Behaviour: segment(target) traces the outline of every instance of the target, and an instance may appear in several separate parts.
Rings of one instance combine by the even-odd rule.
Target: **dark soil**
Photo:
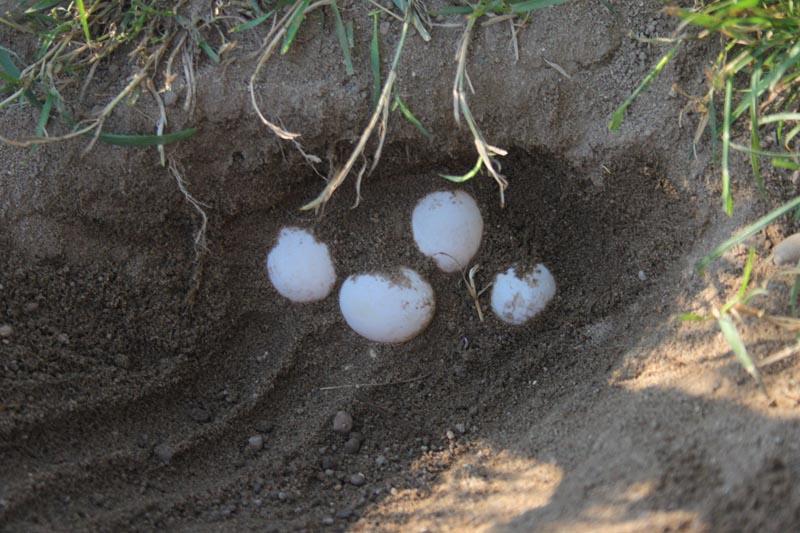
[[[792,359],[764,369],[768,399],[741,369],[711,322],[684,324],[674,318],[685,311],[710,313],[737,290],[746,249],[738,246],[703,277],[693,270],[694,262],[740,226],[797,191],[796,179],[771,175],[768,201],[756,199],[744,164],[737,166],[736,217],[721,217],[710,146],[691,147],[698,115],[678,116],[687,102],[670,87],[700,95],[713,48],[688,47],[631,109],[620,133],[607,132],[608,117],[663,53],[627,37],[666,35],[674,22],[659,13],[659,2],[615,2],[616,17],[599,3],[578,2],[539,11],[519,38],[520,60],[514,63],[507,25],[482,26],[473,39],[469,70],[476,92],[470,102],[489,142],[510,150],[500,161],[510,184],[502,210],[494,181],[485,175],[456,186],[436,174],[465,172],[476,162],[469,135],[454,126],[449,99],[459,29],[436,26],[431,44],[411,36],[398,81],[405,101],[436,137],[430,143],[394,112],[380,166],[364,183],[358,208],[352,176],[318,216],[298,209],[325,186],[290,143],[276,141],[250,109],[246,88],[259,38],[244,37],[237,60],[220,67],[197,54],[198,99],[192,112],[170,108],[170,129],[198,126],[196,138],[169,148],[194,196],[208,206],[208,252],[197,255],[193,240],[201,221],[153,150],[99,146],[82,158],[83,142],[54,144],[35,152],[0,146],[0,325],[7,325],[0,342],[0,530],[7,531],[633,531],[790,531],[799,523],[800,366]],[[314,304],[293,305],[278,295],[266,276],[265,257],[283,225],[306,226],[331,247],[340,283],[350,274],[408,265],[424,275],[437,293],[437,315],[423,335],[401,345],[372,344],[351,331],[339,314],[336,294]],[[299,44],[267,65],[259,91],[265,111],[300,133],[304,149],[341,163],[369,116],[369,6],[344,2],[345,18],[355,23],[355,77],[345,77],[331,20],[316,13],[304,23]],[[523,328],[506,326],[490,313],[480,322],[460,275],[444,275],[415,249],[409,223],[414,204],[427,192],[459,188],[473,194],[484,216],[485,236],[477,258],[480,288],[513,263],[546,263],[560,290],[545,312]],[[143,96],[138,108],[114,114],[109,131],[150,132],[155,126],[156,107]],[[746,329],[757,357],[776,352],[792,337],[752,320]],[[36,114],[19,107],[3,111],[4,136],[21,137],[35,129]],[[119,65],[99,68],[92,98],[103,104],[122,82],[107,71],[126,66],[121,56]],[[761,258],[792,228],[775,226],[753,241]],[[384,17],[384,57],[396,40],[400,24]],[[332,430],[337,411],[350,413],[355,425],[346,435]],[[773,306],[785,305],[783,278],[775,277]],[[20,38],[3,28],[0,45]],[[543,60],[562,66],[569,80]],[[758,276],[775,274],[766,264]]]

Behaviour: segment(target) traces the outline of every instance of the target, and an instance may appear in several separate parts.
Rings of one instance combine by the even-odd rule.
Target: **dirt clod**
[[[349,434],[353,427],[353,419],[348,413],[343,411],[336,412],[333,422],[333,430],[338,433],[343,434]]]

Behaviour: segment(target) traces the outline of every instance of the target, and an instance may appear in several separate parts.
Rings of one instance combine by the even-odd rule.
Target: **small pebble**
[[[322,518],[321,523],[324,525],[333,525],[334,523],[334,518],[329,516],[326,516]]]
[[[376,457],[375,462],[378,467],[383,466],[387,464],[387,460],[385,456],[381,455],[380,455]]]
[[[351,454],[357,454],[361,446],[361,440],[359,434],[353,433],[345,444],[344,449],[345,452]]]
[[[346,519],[353,515],[354,513],[354,509],[352,508],[347,507],[340,510],[336,513],[336,518],[342,519]]]
[[[257,423],[254,427],[257,432],[263,435],[268,435],[272,432],[274,428],[272,424],[267,422],[261,422]]]
[[[446,437],[451,441],[455,439],[455,435],[453,431],[452,430],[448,430],[446,433]]]
[[[193,407],[188,410],[188,416],[194,421],[198,423],[206,423],[210,421],[211,417],[210,413],[206,410],[202,408],[198,407]]]
[[[323,456],[320,461],[321,466],[323,470],[335,470],[337,465],[336,461],[333,457],[329,456]]]
[[[65,333],[61,333],[57,336],[56,340],[60,343],[64,345],[65,345],[69,344],[70,340],[68,335]]]
[[[462,434],[462,435],[466,433],[466,428],[465,424],[461,423],[458,423],[454,426],[456,430],[457,431]]]
[[[39,306],[39,303],[35,301],[32,301],[25,303],[23,307],[24,311],[29,314],[34,312],[38,310]]]
[[[646,274],[643,270],[640,270],[638,273],[638,279],[641,281],[646,281],[648,278]]]
[[[335,416],[333,423],[333,428],[335,432],[342,434],[349,434],[353,427],[353,422],[352,418],[348,413],[343,411],[338,411]]]
[[[355,486],[363,486],[366,481],[366,479],[364,475],[360,473],[359,473],[352,475],[349,480],[352,485]]]
[[[263,437],[260,435],[257,435],[249,437],[247,445],[247,451],[254,452],[261,451],[263,447]]]
[[[120,368],[127,369],[130,365],[130,358],[125,354],[119,353],[114,356],[113,360],[115,365]]]
[[[4,324],[0,325],[0,338],[7,338],[13,335],[14,331],[14,328],[9,324]]]
[[[173,449],[167,443],[163,443],[154,447],[153,452],[158,459],[165,464],[169,464],[174,455]]]
[[[165,106],[169,107],[174,106],[178,99],[178,96],[173,90],[167,90],[163,95],[163,101]]]
[[[277,495],[278,500],[283,501],[281,502],[286,501],[289,499],[289,495],[285,492],[283,491],[279,491]]]

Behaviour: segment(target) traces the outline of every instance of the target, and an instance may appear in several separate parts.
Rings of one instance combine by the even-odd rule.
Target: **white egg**
[[[412,219],[412,229],[414,238],[421,252],[425,255],[433,258],[440,269],[446,272],[455,272],[466,268],[480,247],[483,230],[483,220],[479,209],[474,199],[464,191],[440,191],[429,194],[419,201],[413,212]]]
[[[435,308],[435,301],[432,288],[418,273],[404,266],[389,273],[361,274],[348,277],[343,284],[340,291],[340,308],[345,321],[356,333],[373,341],[392,343],[408,341],[422,332],[431,321]]]
[[[777,265],[789,264],[796,265],[800,259],[800,233],[796,233],[786,238],[774,248],[773,255],[773,262]]]
[[[267,256],[267,268],[270,280],[278,292],[283,296],[295,302],[309,302],[323,299],[331,292],[336,280],[336,274],[327,245],[316,240],[312,234],[306,230],[294,227],[284,227],[280,232],[277,243]]]
[[[540,313],[552,299],[556,292],[556,284],[552,275],[544,265],[538,264],[530,271],[519,276],[514,267],[510,268],[504,273],[498,274],[493,284],[491,300],[492,307],[496,315],[505,322],[515,325],[521,325]]]

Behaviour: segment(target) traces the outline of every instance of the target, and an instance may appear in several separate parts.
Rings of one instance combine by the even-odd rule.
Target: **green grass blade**
[[[425,42],[429,42],[431,40],[431,36],[427,30],[417,14],[415,5],[413,11],[411,15],[411,21],[417,31]],[[402,12],[405,12],[408,0],[393,0],[394,5]]]
[[[186,140],[192,137],[196,132],[196,128],[192,128],[164,135],[129,135],[101,133],[98,139],[112,145],[130,147],[144,147],[164,145]]]
[[[730,147],[738,151],[750,154],[756,154],[760,156],[773,158],[774,159],[795,159],[799,155],[791,152],[769,152],[761,150],[755,150],[749,147],[737,144],[738,143],[730,142]]]
[[[739,300],[743,300],[745,297],[749,283],[755,260],[755,249],[751,247],[748,254],[748,259],[746,263],[743,275],[742,283],[739,290],[737,295]]]
[[[208,43],[204,41],[200,41],[198,44],[201,49],[205,52],[214,63],[219,64],[220,62],[220,58],[219,56]]]
[[[716,111],[715,102],[715,91],[712,89],[709,93],[709,99],[708,97],[709,105],[708,109],[709,117],[709,126],[711,129],[712,151],[713,156],[712,158],[715,165],[717,163],[718,145],[718,132]]]
[[[340,11],[335,0],[333,0],[331,7],[334,15],[336,31],[338,38],[344,57],[346,74],[351,77],[354,73],[349,44],[345,28]]]
[[[431,12],[431,15],[449,15],[464,14],[468,15],[474,12],[473,8],[469,6],[448,6]]]
[[[709,317],[701,315],[694,313],[681,313],[678,318],[684,322],[699,322],[708,320]]]
[[[794,199],[775,209],[748,226],[721,244],[708,255],[704,257],[697,263],[696,268],[702,274],[707,265],[720,257],[734,246],[744,241],[748,238],[757,233],[786,213],[796,208],[800,207],[800,195]]]
[[[733,200],[730,185],[729,158],[730,142],[731,112],[732,90],[733,81],[731,77],[726,79],[723,118],[722,141],[722,158],[721,162],[722,170],[722,187],[723,209],[730,217],[733,212]]]
[[[80,20],[81,25],[83,29],[87,44],[91,44],[92,42],[91,36],[88,24],[88,17],[85,8],[83,0],[76,0],[76,4],[78,9]]]
[[[718,324],[723,335],[742,366],[756,381],[763,390],[764,386],[759,371],[748,353],[745,345],[741,338],[737,329],[731,318],[728,314],[721,314],[718,319]]]
[[[794,44],[794,46],[786,54],[784,58],[771,74],[769,78],[769,89],[771,93],[775,88],[783,79],[783,77],[787,70],[795,66],[800,60],[800,40]]]
[[[355,47],[354,39],[354,34],[353,23],[352,21],[348,21],[345,26],[346,34],[348,45],[351,50]]]
[[[4,47],[0,46],[0,66],[4,71],[8,78],[14,82],[18,82],[21,72],[11,58],[12,52]]]
[[[376,108],[379,100],[382,87],[380,69],[380,59],[378,18],[377,14],[373,16],[373,33],[370,51],[370,59],[373,76],[373,86],[372,99],[373,109]]]
[[[295,38],[300,26],[304,19],[306,10],[311,0],[301,0],[297,6],[288,24],[288,28],[284,38],[283,44],[281,48],[281,54],[286,54]]]
[[[786,112],[782,113],[777,113],[765,116],[758,120],[758,124],[760,125],[777,122],[788,121],[800,121],[800,113]]]
[[[245,23],[236,26],[230,29],[228,33],[237,33],[245,31],[254,28],[267,20],[274,14],[274,10],[272,10],[259,16]]]
[[[429,139],[433,139],[431,135],[428,131],[422,124],[413,114],[407,107],[403,102],[397,93],[395,91],[394,105],[392,110],[396,109],[394,108],[400,109],[401,112],[408,121],[419,129],[423,135]]]
[[[617,109],[614,113],[608,127],[610,131],[616,131],[621,125],[625,113],[627,109],[638,96],[652,81],[659,74],[672,58],[680,45],[680,41],[668,51],[642,81],[639,85]]]
[[[765,297],[770,295],[769,291],[765,289],[757,288],[747,293],[741,300],[742,303],[747,304],[755,297]]]
[[[760,80],[760,76],[761,72],[760,68],[755,68],[751,77],[750,104],[750,118],[751,148],[755,150],[760,149],[760,141],[758,127],[759,123],[758,118],[758,96],[754,89]],[[759,161],[757,154],[751,154],[751,165],[761,198],[766,199],[766,192],[762,176],[761,177]]]
[[[739,302],[745,302],[745,300],[751,298],[757,294],[754,293],[749,295],[747,293],[747,288],[749,284],[752,271],[755,259],[755,249],[751,247],[749,250],[748,259],[746,263],[742,278],[742,282],[735,298],[730,299],[720,310],[720,313],[724,315]],[[761,289],[756,289],[755,293]]]
[[[554,5],[565,3],[570,0],[522,0],[524,1],[510,2],[511,6],[511,12],[518,14],[528,13],[535,10]]]
[[[48,10],[53,7],[63,2],[61,0],[44,0],[26,9],[24,12],[26,15],[30,15],[40,11]]]
[[[793,127],[786,135],[783,142],[785,147],[788,149],[788,145],[797,134],[800,133],[800,125]]]
[[[36,129],[36,136],[43,136],[47,124],[49,120],[52,107],[54,102],[57,97],[56,94],[49,91],[47,97],[41,109],[39,118]]]
[[[476,164],[470,171],[465,174],[461,176],[451,175],[439,174],[439,176],[453,182],[457,183],[461,183],[469,180],[476,176],[483,166],[483,160],[479,157]]]
[[[776,159],[772,161],[773,166],[784,168],[792,170],[800,170],[800,164],[782,159]]]
[[[21,72],[12,59],[11,55],[17,55],[10,50],[0,45],[0,66],[8,77],[12,78],[18,82],[20,81]],[[40,108],[42,104],[31,90],[29,89],[24,91],[25,98],[35,107]]]

